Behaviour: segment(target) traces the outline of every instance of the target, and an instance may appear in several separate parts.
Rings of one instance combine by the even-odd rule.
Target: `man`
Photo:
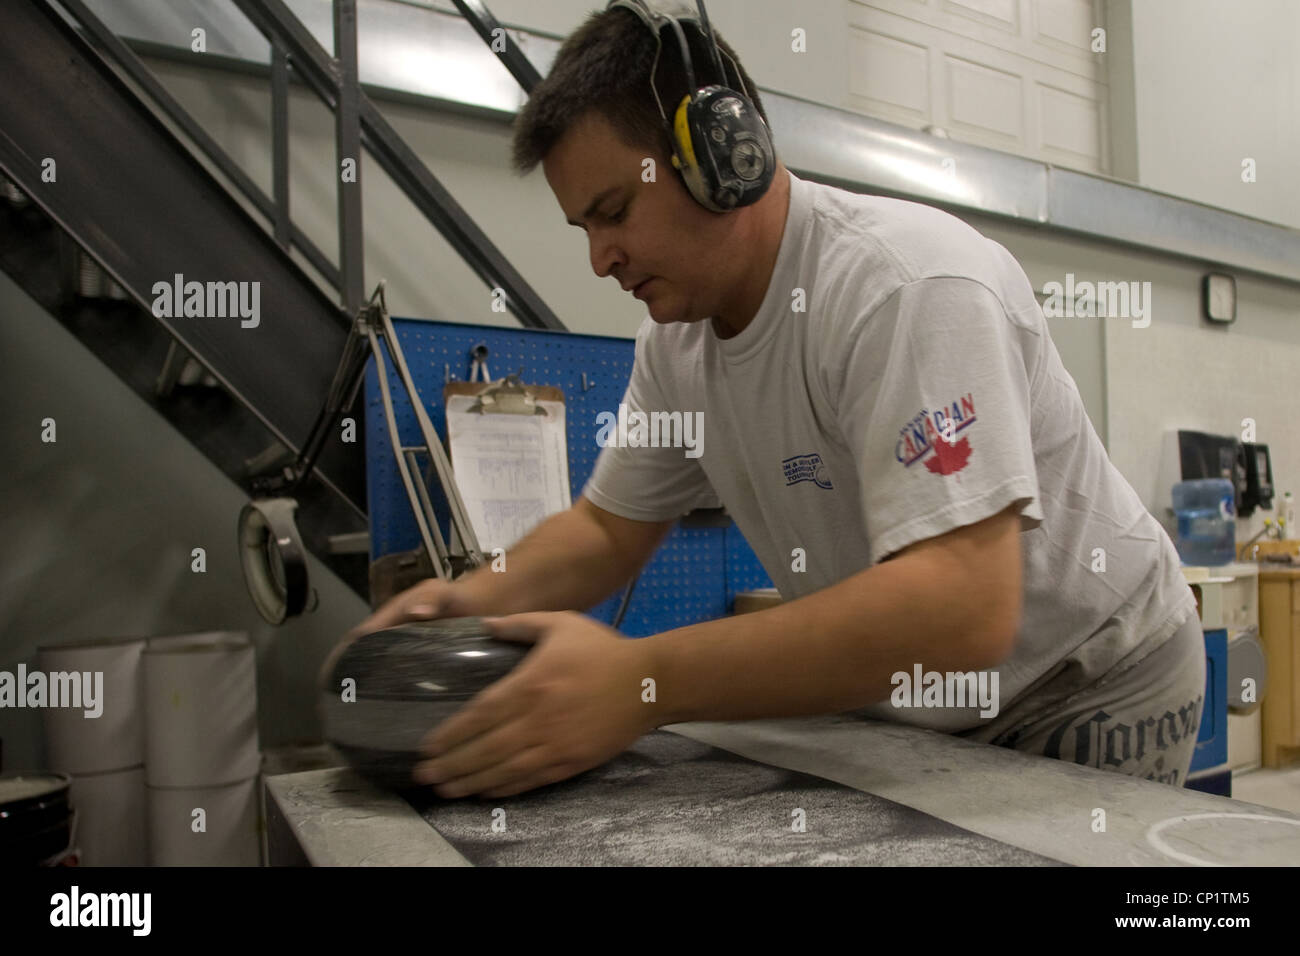
[[[593,15],[567,42],[516,122],[515,162],[525,172],[540,164],[566,218],[587,233],[593,272],[613,279],[647,305],[625,402],[633,411],[703,412],[707,440],[698,459],[671,447],[606,447],[576,505],[544,523],[507,555],[507,573],[478,570],[451,584],[430,580],[396,597],[357,630],[438,616],[513,615],[492,621],[494,634],[536,644],[526,661],[433,732],[418,778],[447,796],[513,794],[568,777],[608,760],[651,729],[673,722],[791,716],[852,710],[1181,786],[1193,752],[1204,686],[1204,650],[1192,594],[1182,579],[1173,545],[1105,455],[1023,273],[1007,251],[947,214],[923,205],[851,193],[800,180],[781,166],[761,200],[722,214],[694,200],[671,165],[671,143],[651,86],[670,112],[689,91],[680,56],[627,9]],[[650,557],[678,516],[722,501],[787,601],[779,607],[631,641],[579,614],[625,584]],[[904,689],[913,676],[987,671],[993,706]],[[685,25],[700,83],[719,82],[698,29]],[[758,93],[729,46],[718,44],[734,66],[725,85]],[[654,702],[641,698],[646,678],[654,680]]]

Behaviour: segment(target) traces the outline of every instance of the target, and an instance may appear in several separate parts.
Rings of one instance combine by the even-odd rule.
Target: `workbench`
[[[1020,855],[1038,855],[1046,862],[1084,866],[1300,865],[1300,815],[973,742],[923,729],[836,715],[810,718],[670,725],[663,730],[768,766],[812,775],[920,812]],[[271,865],[380,866],[472,865],[409,801],[374,788],[345,767],[266,777],[268,859]],[[703,831],[672,861],[687,865],[711,861]],[[928,854],[896,855],[890,863],[935,863],[931,841]],[[514,796],[478,805],[485,815],[498,805],[509,809]],[[984,861],[994,865],[1012,858],[991,852]],[[967,853],[956,862],[970,863]]]

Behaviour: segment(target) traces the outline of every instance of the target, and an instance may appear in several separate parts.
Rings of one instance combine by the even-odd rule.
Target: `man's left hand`
[[[487,797],[508,796],[559,781],[606,762],[655,727],[653,703],[642,703],[640,687],[650,668],[647,650],[640,640],[628,639],[606,626],[574,612],[540,612],[490,619],[484,623],[495,638],[537,644],[513,672],[485,689],[424,738],[424,750],[432,759],[416,766],[416,782],[435,784],[438,794],[448,798],[477,794]]]

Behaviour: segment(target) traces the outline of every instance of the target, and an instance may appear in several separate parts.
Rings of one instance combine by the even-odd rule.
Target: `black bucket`
[[[60,864],[71,848],[74,813],[69,802],[70,777],[66,774],[44,773],[18,774],[0,774],[0,866],[35,866]]]

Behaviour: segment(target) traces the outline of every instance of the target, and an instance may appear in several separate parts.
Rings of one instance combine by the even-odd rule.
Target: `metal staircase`
[[[232,0],[272,45],[271,89],[274,197],[267,197],[157,82],[143,63],[78,0],[12,0],[0,14],[0,62],[7,64],[0,90],[0,171],[30,203],[0,202],[0,266],[234,481],[249,491],[255,477],[293,461],[318,420],[353,318],[363,303],[361,179],[339,183],[339,263],[331,263],[291,221],[288,206],[288,84],[292,77],[312,88],[335,114],[338,158],[360,158],[362,146],[491,288],[500,288],[507,307],[524,326],[562,330],[563,325],[378,112],[357,82],[356,0],[334,0],[336,54],[328,54],[281,0]],[[302,542],[364,597],[369,593],[362,403],[354,394],[348,412],[359,429],[356,443],[324,442],[310,477],[297,492]],[[235,316],[200,318],[157,314],[158,283],[174,284],[176,276],[202,283],[258,283],[260,312],[256,325]],[[480,1],[458,2],[457,6],[520,82],[530,89],[540,77]],[[87,254],[102,268],[119,299],[78,295],[77,274]],[[181,371],[192,357],[219,388],[182,384]],[[295,248],[318,275],[313,279],[289,254]],[[243,198],[243,203],[204,166],[214,166]]]

